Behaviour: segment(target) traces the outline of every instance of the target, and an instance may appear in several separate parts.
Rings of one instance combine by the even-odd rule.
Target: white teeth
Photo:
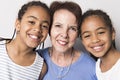
[[[101,51],[102,50],[102,46],[96,46],[98,47],[94,47],[92,48],[96,51]]]
[[[101,47],[99,45],[98,47],[94,47],[93,49],[100,49]]]
[[[34,39],[38,39],[38,37],[34,35],[30,35],[30,37]]]
[[[65,45],[66,43],[67,42],[61,41],[59,41],[60,44]]]

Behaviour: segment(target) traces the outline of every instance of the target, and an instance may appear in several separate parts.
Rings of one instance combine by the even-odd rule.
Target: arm
[[[44,61],[43,65],[39,78],[39,80],[43,80],[43,78],[47,71],[47,66],[45,62]]]

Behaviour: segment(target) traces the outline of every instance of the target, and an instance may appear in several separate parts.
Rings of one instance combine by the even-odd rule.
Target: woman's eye
[[[77,30],[77,28],[75,27],[71,27],[68,29],[76,32]]]
[[[61,27],[61,25],[55,25],[55,27]]]
[[[31,24],[34,25],[36,23],[33,21],[27,21]]]

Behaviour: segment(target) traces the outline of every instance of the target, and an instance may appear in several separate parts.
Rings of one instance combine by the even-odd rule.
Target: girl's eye
[[[49,28],[49,26],[45,25],[40,26],[43,28],[41,29],[45,29],[48,30]]]
[[[89,35],[85,35],[84,38],[89,38],[91,36]]]
[[[36,23],[33,21],[27,21],[31,24],[34,25]]]
[[[102,31],[103,32],[98,32],[99,35],[106,33]]]
[[[91,35],[90,34],[86,34],[86,33],[82,35],[82,38],[86,38],[84,39],[90,38]]]

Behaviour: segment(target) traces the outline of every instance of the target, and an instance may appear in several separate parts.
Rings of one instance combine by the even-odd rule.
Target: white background
[[[79,4],[81,7],[83,11],[84,12],[89,9],[101,9],[107,12],[110,16],[116,31],[116,45],[119,50],[120,50],[120,35],[119,37],[120,31],[120,26],[119,28],[120,22],[120,1],[118,0],[71,0],[72,1],[73,1]],[[30,0],[2,0],[0,3],[0,37],[11,38],[11,37],[13,34],[14,27],[15,21],[17,17],[18,11],[23,4],[29,1],[32,1]],[[49,6],[52,1],[56,1],[54,0],[41,0],[41,1],[46,3]],[[48,37],[45,43],[45,47],[51,46],[49,39],[49,37]],[[76,47],[79,49],[81,49],[80,41],[78,39]],[[61,1],[66,1],[64,0],[58,0]],[[67,1],[71,1],[69,0],[67,0]]]

